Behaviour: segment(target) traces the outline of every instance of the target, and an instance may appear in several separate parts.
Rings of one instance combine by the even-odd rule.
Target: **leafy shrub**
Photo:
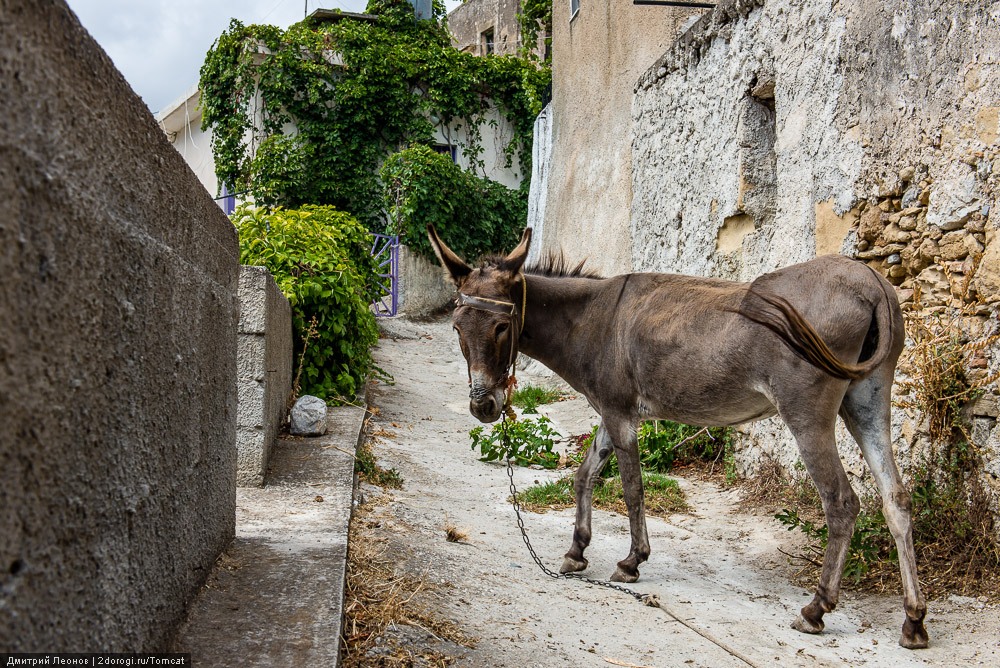
[[[898,564],[898,557],[893,539],[880,510],[866,511],[859,514],[850,542],[843,572],[844,576],[855,584],[860,583],[869,573],[873,566],[880,563]],[[817,559],[821,558],[828,542],[828,528],[826,524],[821,525],[800,517],[796,510],[786,508],[773,516],[790,531],[798,529],[815,543],[810,549]]]
[[[468,131],[463,153],[480,166],[481,132],[488,111],[494,109],[512,126],[513,136],[504,156],[511,165],[517,156],[522,175],[529,174],[534,121],[551,80],[550,67],[514,56],[476,57],[453,48],[444,21],[413,21],[413,7],[404,0],[372,0],[366,10],[378,17],[376,21],[299,22],[286,30],[266,25],[245,25],[234,19],[208,52],[200,73],[203,130],[211,129],[213,154],[219,181],[238,191],[250,191],[257,203],[295,208],[304,204],[328,204],[349,212],[374,231],[384,226],[377,170],[390,154],[410,144],[432,142],[437,127],[465,126]],[[444,18],[444,3],[434,2],[434,19]]]
[[[551,427],[551,421],[540,415],[537,419],[508,419],[494,425],[488,434],[482,426],[470,430],[473,450],[479,449],[482,461],[504,461],[508,459],[521,466],[538,465],[548,469],[555,469],[559,463],[559,455],[552,450],[558,433]],[[510,445],[510,451],[504,444],[505,435]]]
[[[427,146],[419,145],[394,153],[382,166],[380,176],[385,185],[384,204],[401,238],[411,248],[433,261],[434,255],[426,235],[426,227],[430,222],[450,247],[461,256],[469,259],[515,246],[527,219],[527,193],[523,190],[511,190],[499,183],[478,177],[455,164],[448,155],[437,153]]]
[[[330,207],[306,206],[296,210],[273,210],[241,206],[231,216],[239,233],[241,264],[265,266],[291,304],[296,363],[300,365],[303,392],[327,399],[339,396],[349,397],[356,394],[372,366],[371,347],[377,342],[378,332],[370,305],[376,295],[376,265],[370,254],[368,234],[353,217]],[[305,336],[314,318],[316,333],[304,347]]]

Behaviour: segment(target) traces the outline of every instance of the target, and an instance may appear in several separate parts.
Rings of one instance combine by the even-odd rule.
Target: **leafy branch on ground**
[[[712,464],[722,457],[727,471],[731,468],[733,443],[730,430],[726,428],[701,429],[668,421],[643,422],[638,431],[638,443],[647,511],[655,516],[689,510],[683,494],[676,481],[667,476],[675,466],[690,465],[694,463]],[[519,500],[528,510],[539,511],[573,506],[575,501],[572,475],[556,481],[540,484],[522,491],[519,495]],[[627,512],[616,456],[612,454],[595,486],[593,499],[595,507],[622,513]],[[599,429],[596,425],[590,433],[571,438],[577,445],[577,452],[570,455],[570,460],[579,465]]]
[[[643,469],[667,474],[676,467],[707,464],[712,466],[721,460],[727,484],[733,484],[737,478],[734,453],[734,443],[731,429],[722,427],[710,428],[700,428],[665,420],[642,422],[637,433],[640,462]],[[581,440],[579,452],[572,458],[580,463],[598,430],[596,425],[589,436]],[[602,474],[612,476],[619,473],[616,457],[613,453]]]
[[[560,455],[552,449],[559,434],[552,427],[549,419],[541,415],[536,418],[506,419],[496,424],[487,432],[482,426],[476,427],[469,432],[473,450],[479,450],[481,455],[480,459],[485,462],[510,460],[520,466],[537,465],[547,469],[554,469],[559,465]]]

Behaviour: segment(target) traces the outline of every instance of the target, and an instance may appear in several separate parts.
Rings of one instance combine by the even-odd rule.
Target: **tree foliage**
[[[395,154],[386,161],[380,173],[385,186],[385,208],[393,222],[392,229],[410,248],[432,260],[435,256],[427,238],[426,227],[431,222],[451,248],[465,258],[472,260],[484,254],[512,248],[516,243],[527,216],[527,194],[524,189],[511,190],[496,182],[479,178],[459,168],[448,156],[436,152],[425,146],[415,146]]]
[[[478,58],[452,49],[447,29],[436,20],[414,21],[412,6],[405,0],[371,0],[367,10],[378,17],[374,22],[348,19],[332,22],[303,21],[284,30],[272,26],[245,25],[235,20],[213,45],[201,70],[202,128],[211,130],[217,176],[233,190],[248,191],[260,205],[296,208],[304,204],[327,204],[352,213],[373,231],[384,226],[378,167],[392,154],[408,146],[432,144],[435,128],[466,129],[470,141],[462,149],[474,169],[482,170],[480,129],[492,105],[511,124],[515,132],[506,157],[509,165],[519,157],[522,174],[529,173],[533,121],[541,107],[541,96],[551,80],[549,70],[527,60],[511,56]],[[443,16],[443,4],[434,4],[436,19]]]

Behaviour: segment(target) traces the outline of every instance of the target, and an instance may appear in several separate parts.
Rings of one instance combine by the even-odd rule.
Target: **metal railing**
[[[392,317],[397,315],[399,295],[399,235],[385,235],[372,233],[373,241],[371,255],[375,258],[378,265],[378,278],[379,296],[372,304],[372,308],[376,317]]]

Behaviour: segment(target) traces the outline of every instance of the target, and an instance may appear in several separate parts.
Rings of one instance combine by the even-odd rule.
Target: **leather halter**
[[[527,286],[523,272],[520,276],[522,287],[522,302],[519,323],[517,317],[517,305],[513,302],[474,296],[459,292],[456,301],[456,308],[464,306],[479,310],[505,315],[510,319],[511,331],[510,353],[508,362],[505,368],[508,400],[509,403],[510,390],[516,383],[516,378],[513,371],[518,352],[518,343],[524,324],[525,319]],[[471,386],[471,370],[470,372],[469,382]]]

